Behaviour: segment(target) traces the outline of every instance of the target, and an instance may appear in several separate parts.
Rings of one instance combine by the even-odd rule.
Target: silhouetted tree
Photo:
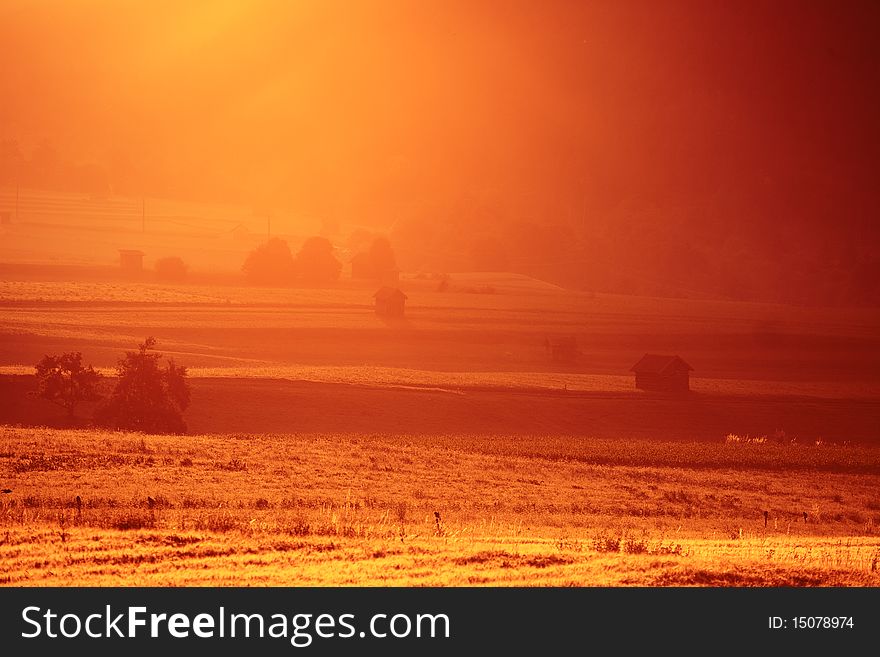
[[[266,243],[262,244],[249,254],[242,268],[250,283],[261,284],[283,284],[288,282],[292,276],[294,268],[294,261],[289,246],[286,241],[279,238],[271,238]]]
[[[352,258],[352,278],[381,280],[383,276],[396,269],[396,258],[388,238],[381,236],[374,238],[369,248],[365,251],[359,253]]]
[[[188,267],[180,257],[165,257],[156,261],[155,266],[156,277],[161,281],[176,282],[182,281],[187,277]]]
[[[396,261],[395,254],[387,237],[379,236],[373,242],[369,250],[369,255],[373,266],[378,275],[381,275],[396,268]]]
[[[176,366],[173,360],[169,359],[164,370],[159,363],[162,354],[150,352],[158,345],[154,338],[148,337],[144,343],[140,344],[137,352],[128,351],[118,362],[117,371],[118,381],[109,401],[95,414],[98,423],[113,429],[122,429],[156,433],[186,433],[186,426],[182,414],[190,404],[190,392],[186,376],[186,367]]]
[[[333,254],[333,247],[330,241],[323,237],[315,236],[307,239],[294,259],[294,269],[298,276],[310,282],[321,283],[336,281],[339,277],[342,266],[340,262]]]
[[[83,367],[81,352],[69,352],[58,356],[45,356],[35,367],[38,384],[38,396],[48,400],[66,409],[69,418],[73,418],[76,406],[83,401],[97,401],[100,397],[97,389],[101,374],[93,369],[91,365]]]

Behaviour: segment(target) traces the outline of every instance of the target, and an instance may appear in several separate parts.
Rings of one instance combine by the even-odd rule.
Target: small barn
[[[120,259],[120,266],[123,271],[129,273],[140,273],[143,269],[143,258],[145,254],[141,250],[119,249]]]
[[[551,360],[554,362],[566,363],[573,362],[577,359],[579,352],[577,346],[577,339],[573,336],[559,336],[557,337],[549,337],[545,339],[545,347]]]
[[[247,227],[242,224],[238,224],[227,232],[222,235],[234,241],[238,241],[240,242],[250,240],[250,233]]]
[[[630,369],[635,375],[635,387],[647,391],[666,392],[685,392],[689,390],[689,376],[693,368],[679,356],[646,354]]]
[[[374,294],[375,302],[375,310],[378,315],[390,317],[403,317],[405,302],[408,297],[398,288],[383,286]]]

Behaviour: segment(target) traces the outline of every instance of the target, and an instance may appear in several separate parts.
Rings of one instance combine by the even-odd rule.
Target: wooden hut
[[[398,288],[383,286],[374,294],[375,302],[375,310],[378,315],[389,317],[403,317],[405,302],[408,297]]]
[[[123,271],[129,273],[140,273],[143,269],[143,258],[145,254],[141,250],[121,249],[119,250],[120,258],[120,266]]]
[[[689,375],[693,368],[679,356],[675,356],[651,354],[646,354],[630,369],[635,375],[635,384],[637,388],[648,391],[665,392],[685,392],[689,390]]]

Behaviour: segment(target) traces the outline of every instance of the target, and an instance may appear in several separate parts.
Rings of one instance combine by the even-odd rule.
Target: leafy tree
[[[97,389],[101,374],[93,369],[91,365],[84,367],[82,363],[82,356],[80,352],[69,352],[58,356],[45,355],[35,367],[38,384],[38,396],[48,400],[66,409],[69,418],[73,418],[76,406],[83,401],[97,401],[100,397]]]
[[[306,281],[317,283],[335,282],[339,277],[342,266],[341,262],[334,256],[332,243],[326,238],[315,236],[307,239],[294,260],[294,268],[297,274]]]
[[[266,243],[262,244],[249,254],[242,268],[249,282],[256,284],[273,284],[277,285],[286,283],[292,278],[294,263],[289,246],[286,241],[279,238],[271,238]]]
[[[149,336],[144,343],[140,344],[137,352],[127,351],[124,358],[118,361],[117,371],[118,381],[116,387],[108,401],[99,411],[96,418],[100,424],[115,429],[123,429],[155,433],[186,433],[186,426],[182,414],[190,404],[190,391],[185,367],[175,365],[173,359],[169,359],[164,369],[160,367],[161,353],[152,353],[158,342]]]
[[[352,278],[375,279],[380,280],[387,274],[396,270],[396,258],[388,237],[379,236],[372,239],[369,248],[360,252],[352,258]]]

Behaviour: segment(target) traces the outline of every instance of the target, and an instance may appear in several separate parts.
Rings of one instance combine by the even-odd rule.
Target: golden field
[[[880,497],[880,452],[878,448],[729,442],[711,444],[572,439],[520,441],[498,437],[412,437],[404,435],[221,435],[167,436],[7,427],[0,429],[0,485],[13,491],[0,497],[0,579],[6,585],[546,585],[875,586],[880,584]]]

